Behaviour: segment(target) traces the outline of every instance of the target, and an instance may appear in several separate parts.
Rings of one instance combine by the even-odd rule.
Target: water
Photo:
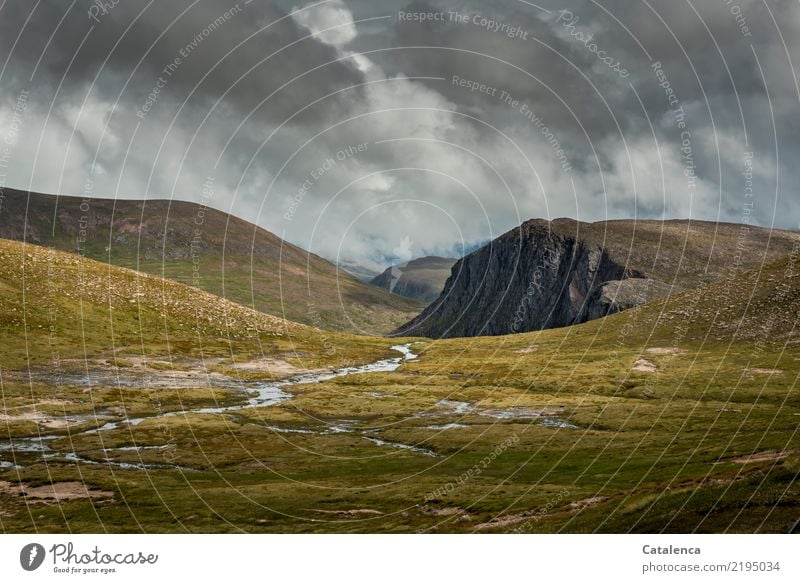
[[[5,442],[0,442],[0,451],[7,451],[17,453],[39,453],[51,451],[51,448],[43,442],[59,438],[59,436],[41,436],[43,437],[25,438],[13,438]]]
[[[448,400],[441,400],[436,403],[436,407],[445,408],[450,410],[448,413],[458,415],[465,414],[473,409],[473,405],[468,402]]]
[[[219,407],[207,407],[171,412],[149,417],[132,418],[106,423],[100,427],[82,432],[75,435],[87,435],[140,425],[143,421],[189,414],[225,414],[249,408],[274,406],[289,400],[294,396],[283,389],[292,386],[319,383],[339,377],[377,372],[394,372],[406,361],[415,360],[418,356],[411,351],[410,344],[392,346],[401,356],[355,367],[347,367],[324,373],[302,374],[285,380],[258,384],[244,404]],[[47,441],[61,438],[60,434],[30,438],[16,438],[6,442],[0,442],[0,451],[40,454],[41,459],[65,459],[72,462],[115,467],[123,469],[180,469],[186,471],[193,470],[169,464],[135,463],[88,459],[75,453],[63,453],[48,447]],[[437,402],[434,406],[440,411],[428,411],[416,417],[437,417],[443,414],[463,415],[470,413],[501,419],[539,419],[539,425],[556,429],[578,429],[575,425],[551,416],[543,416],[541,412],[525,408],[479,410],[472,403],[445,399]],[[364,439],[376,445],[411,451],[435,458],[437,452],[418,446],[383,440],[376,437],[365,435],[363,431],[350,427],[345,419],[323,431],[301,428],[293,428],[265,425],[267,429],[281,433],[310,434],[325,435],[351,433],[360,433]],[[107,454],[114,451],[141,451],[162,448],[166,446],[131,446],[103,450]],[[448,423],[423,427],[430,430],[447,430],[469,427],[459,423]],[[8,461],[0,461],[0,469],[17,469],[21,467]]]
[[[145,463],[119,462],[108,459],[99,460],[95,460],[83,457],[73,452],[64,454],[64,459],[72,462],[92,465],[109,466],[124,469],[149,470],[172,469],[178,469],[185,472],[194,471],[194,469],[180,466],[173,464],[166,464]]]
[[[287,428],[271,425],[265,425],[266,428],[279,433],[285,433],[308,434],[313,434],[318,433],[309,429],[295,428]]]
[[[410,445],[398,442],[392,442],[372,437],[364,436],[364,439],[380,446],[388,446],[400,449],[417,452],[430,457],[436,457],[439,455],[431,450],[417,446]]]
[[[249,397],[245,404],[220,407],[206,407],[166,413],[150,417],[130,418],[108,423],[96,428],[79,433],[74,435],[87,435],[114,430],[124,427],[132,427],[149,420],[189,414],[224,414],[249,408],[274,406],[292,398],[292,394],[282,389],[289,386],[318,383],[344,376],[377,372],[393,372],[407,361],[416,359],[417,355],[412,352],[409,344],[392,346],[391,349],[401,353],[400,357],[385,359],[366,365],[338,369],[331,372],[299,375],[282,381],[268,382],[256,386],[254,394]],[[7,442],[0,442],[0,451],[10,451],[22,453],[40,453],[42,459],[64,458],[69,461],[94,465],[103,465],[127,469],[189,469],[167,464],[155,464],[118,462],[111,460],[93,460],[80,456],[74,452],[64,454],[53,449],[43,442],[63,437],[56,435],[42,437],[14,439]],[[426,455],[436,454],[422,448],[386,442],[378,439],[366,438],[377,444],[417,451]],[[313,434],[318,432],[299,428],[284,428],[268,425],[266,427],[276,432],[287,433]],[[332,426],[322,434],[348,433],[353,431],[350,427]],[[134,447],[116,448],[117,451],[140,451],[144,449],[159,448],[164,446],[151,446],[147,448]],[[0,462],[0,469],[20,467],[10,462]],[[106,448],[105,452],[116,451]]]
[[[525,408],[509,408],[507,409],[503,409],[482,411],[478,413],[479,415],[503,420],[514,419],[536,419],[542,416],[541,412]]]
[[[560,429],[578,429],[579,427],[575,425],[560,419],[553,417],[548,417],[542,419],[539,425],[544,427]]]
[[[433,425],[424,426],[423,429],[436,430],[445,430],[450,429],[465,428],[469,426],[463,424],[457,423],[447,423],[449,424]]]
[[[254,389],[254,394],[244,404],[219,407],[211,407],[191,409],[166,413],[157,416],[125,419],[120,421],[108,423],[98,428],[83,433],[90,434],[117,429],[124,426],[135,426],[149,419],[154,419],[172,417],[189,414],[223,414],[250,408],[273,406],[292,399],[293,395],[283,389],[288,386],[292,386],[318,383],[344,376],[377,372],[393,372],[406,361],[416,359],[417,355],[413,354],[410,349],[410,344],[392,346],[391,349],[400,352],[402,356],[394,358],[381,360],[370,364],[354,367],[347,367],[324,373],[315,373],[298,375],[285,380],[264,383],[257,385]]]

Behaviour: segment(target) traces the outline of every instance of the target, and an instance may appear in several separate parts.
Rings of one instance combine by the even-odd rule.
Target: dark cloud
[[[24,130],[13,152],[19,164],[8,176],[9,185],[81,193],[93,160],[99,168],[98,185],[108,195],[198,197],[206,174],[216,175],[218,195],[210,204],[235,212],[329,258],[341,254],[366,263],[390,261],[397,242],[409,236],[415,254],[450,254],[497,234],[532,216],[574,216],[585,220],[633,216],[744,220],[749,201],[756,223],[796,228],[800,219],[800,199],[797,195],[800,122],[797,66],[800,61],[800,4],[792,1],[722,0],[718,2],[542,1],[540,11],[524,2],[488,3],[476,0],[433,0],[405,3],[387,0],[331,0],[314,8],[302,0],[162,2],[123,0],[93,23],[86,15],[93,3],[7,1],[0,12],[0,54],[11,55],[1,78],[0,130],[8,125],[20,90],[31,90]],[[343,149],[360,143],[368,146],[356,155],[339,160],[295,200],[309,175]],[[753,152],[754,199],[746,199],[743,172],[746,152]],[[400,12],[445,12],[445,19],[423,23],[399,19]],[[160,78],[166,82],[144,116],[140,116]],[[478,92],[453,82],[454,76],[489,88]],[[690,132],[691,158],[682,149],[685,129]],[[683,107],[685,127],[677,125],[675,108]],[[182,62],[166,76],[163,70],[178,57]],[[467,17],[457,22],[447,12]],[[517,105],[501,98],[504,90]],[[291,221],[284,214],[295,205]]]
[[[47,86],[52,91],[59,85],[88,87],[97,78],[92,89],[131,105],[143,102],[162,77],[166,82],[161,99],[181,103],[187,99],[211,102],[223,97],[226,106],[249,112],[274,93],[258,113],[272,120],[282,121],[305,105],[333,91],[359,83],[362,77],[349,61],[340,61],[334,48],[314,38],[284,11],[269,3],[226,0],[181,0],[166,2],[121,1],[105,14],[96,13],[93,20],[88,13],[95,3],[84,0],[71,5],[57,0],[46,0],[36,4],[21,2],[8,2],[0,20],[0,47],[21,73],[32,74],[40,57],[41,61],[31,84],[41,91]],[[321,122],[323,109],[318,109],[292,121]],[[328,114],[336,104],[336,99],[327,101]]]

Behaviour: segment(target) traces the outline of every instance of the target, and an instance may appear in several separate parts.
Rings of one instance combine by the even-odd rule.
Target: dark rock
[[[573,325],[631,308],[649,301],[727,277],[735,277],[739,270],[787,255],[798,241],[797,233],[721,223],[681,220],[658,221],[622,220],[588,223],[567,219],[549,221],[537,219],[526,222],[465,257],[455,264],[441,296],[418,316],[393,332],[395,336],[426,336],[434,338],[507,334]]]
[[[558,231],[551,229],[548,221],[529,221],[469,255],[455,265],[439,299],[415,319],[396,330],[395,335],[422,335],[432,337],[445,337],[497,335],[571,325],[608,312],[623,309],[614,302],[612,297],[598,292],[607,281],[642,276],[637,272],[627,272],[624,266],[614,262],[603,249],[563,232],[572,223],[577,232],[577,221],[561,220]]]

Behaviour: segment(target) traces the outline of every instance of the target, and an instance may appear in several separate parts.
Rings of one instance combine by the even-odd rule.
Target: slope
[[[409,299],[390,294],[358,280],[319,257],[294,246],[265,230],[234,216],[195,203],[159,200],[118,200],[54,196],[6,189],[0,210],[0,237],[74,252],[94,259],[160,276],[193,286],[267,313],[323,329],[371,334],[384,333],[418,313],[422,305]]]
[[[266,357],[304,361],[306,366],[333,366],[371,360],[373,356],[387,353],[387,340],[325,332],[253,310],[217,296],[176,282],[83,258],[77,255],[17,242],[0,239],[0,343],[4,347],[0,359],[0,369],[20,370],[38,367],[54,377],[65,370],[81,370],[90,359],[112,364],[130,357],[151,357],[189,360],[202,368],[203,359],[225,357],[244,361]]]

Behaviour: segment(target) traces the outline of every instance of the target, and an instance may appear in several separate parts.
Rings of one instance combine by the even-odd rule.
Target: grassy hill
[[[564,233],[574,233],[595,245],[605,248],[615,262],[637,271],[649,278],[676,285],[677,289],[685,289],[716,280],[722,276],[772,263],[788,255],[800,240],[800,233],[772,228],[729,223],[680,219],[664,220],[615,220],[590,223],[578,223],[568,220],[554,221],[554,228]]]
[[[52,249],[0,239],[0,342],[4,348],[0,356],[0,368],[8,370],[43,367],[56,376],[63,365],[73,369],[84,367],[87,359],[100,359],[111,366],[130,357],[155,357],[163,359],[191,359],[199,363],[206,358],[224,357],[242,360],[264,357],[299,358],[306,355],[310,364],[339,366],[343,361],[370,360],[373,355],[386,353],[387,341],[325,332],[251,309],[195,288],[139,272],[102,263]]]
[[[501,404],[555,412],[574,426],[573,430],[548,431],[532,422],[508,420],[469,434],[465,428],[459,445],[492,434],[485,447],[518,434],[521,443],[506,452],[491,473],[502,479],[508,505],[491,504],[496,499],[490,484],[476,484],[436,498],[436,508],[459,508],[471,514],[485,512],[477,530],[493,532],[791,532],[796,532],[800,506],[800,436],[797,432],[800,403],[796,382],[800,375],[800,258],[796,245],[784,259],[750,270],[734,270],[726,277],[623,312],[577,326],[499,337],[432,341],[407,371],[437,386],[447,385],[446,398],[497,407]],[[391,437],[451,451],[458,445],[439,436],[397,431]],[[433,530],[463,529],[456,520],[442,519]],[[473,427],[477,418],[468,414],[446,419]]]
[[[367,334],[384,334],[420,311],[422,304],[364,283],[319,257],[290,244],[269,232],[234,216],[194,203],[161,200],[143,201],[55,196],[5,189],[0,214],[0,237],[78,253],[96,260],[134,269],[190,285],[269,314],[322,329]]]

